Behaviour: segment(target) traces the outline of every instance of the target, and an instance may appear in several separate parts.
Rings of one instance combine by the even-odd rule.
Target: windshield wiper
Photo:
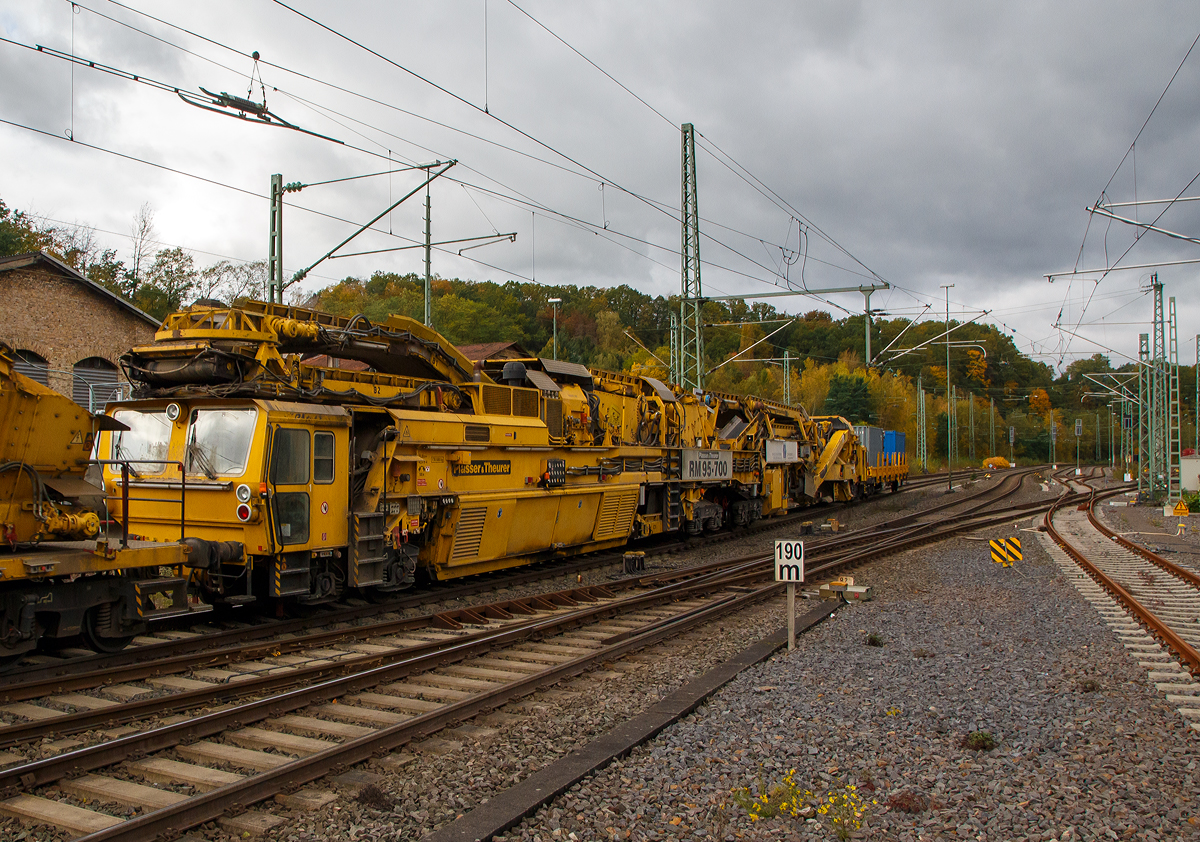
[[[194,442],[187,446],[187,464],[190,469],[197,465],[209,480],[214,480],[217,478],[215,471],[203,449]]]
[[[118,439],[115,445],[114,450],[114,456],[117,461],[122,461],[128,458],[128,454],[125,453],[123,446]],[[141,479],[141,473],[132,465],[125,462],[127,468],[129,473],[134,479]]]

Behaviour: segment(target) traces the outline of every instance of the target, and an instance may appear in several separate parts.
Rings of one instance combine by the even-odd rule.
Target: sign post
[[[1015,440],[1015,426],[1010,426],[1009,431],[1010,457],[1010,465],[1015,466],[1013,451],[1013,447]]]
[[[1081,473],[1080,464],[1080,440],[1083,430],[1083,424],[1082,419],[1075,419],[1075,434],[1077,446],[1077,459],[1076,474],[1078,477]]]
[[[795,650],[795,593],[796,583],[804,583],[804,550],[803,541],[795,540],[775,540],[775,581],[787,583],[788,652]]]

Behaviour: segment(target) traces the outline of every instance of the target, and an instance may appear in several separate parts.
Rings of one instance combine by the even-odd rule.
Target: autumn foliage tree
[[[1041,388],[1036,388],[1030,393],[1029,403],[1031,412],[1041,416],[1047,415],[1051,410],[1051,402],[1048,394],[1046,390]]]

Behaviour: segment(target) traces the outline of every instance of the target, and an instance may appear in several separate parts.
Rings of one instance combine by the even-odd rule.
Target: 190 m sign
[[[804,583],[804,549],[803,542],[798,540],[776,540],[775,545],[775,580],[779,582]]]

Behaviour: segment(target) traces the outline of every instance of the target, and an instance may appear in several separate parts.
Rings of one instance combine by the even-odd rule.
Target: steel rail
[[[630,547],[643,549],[650,555],[664,555],[694,546],[695,538],[654,543],[654,539],[641,540],[618,551],[602,551],[577,558],[554,558],[528,565],[514,571],[503,571],[471,577],[469,581],[451,585],[439,583],[436,589],[411,592],[388,601],[358,606],[340,606],[319,615],[282,621],[268,621],[256,626],[210,632],[197,637],[132,647],[117,653],[97,654],[38,667],[21,667],[20,672],[0,670],[0,678],[14,681],[13,686],[77,674],[75,670],[81,667],[93,672],[150,661],[163,664],[167,659],[191,653],[233,650],[255,640],[267,640],[291,634],[301,633],[314,626],[350,622],[387,612],[418,608],[430,603],[464,598],[475,594],[592,570],[620,562],[624,551]],[[706,542],[716,543],[785,527],[812,514],[812,509],[757,521],[735,531],[725,531],[705,537]],[[834,503],[821,508],[842,511],[847,503]],[[171,628],[176,624],[168,621],[160,628]]]
[[[464,622],[477,623],[482,618],[505,619],[512,614],[528,614],[537,603],[536,598],[517,598],[418,617],[384,621],[358,626],[319,631],[300,637],[249,643],[245,645],[165,657],[158,660],[16,683],[0,688],[0,699],[7,702],[28,700],[49,694],[69,692],[96,687],[107,683],[133,681],[181,672],[200,667],[210,667],[272,655],[279,655],[347,640],[433,629],[461,629]],[[613,593],[605,586],[582,586],[546,595],[541,600],[591,601],[597,598],[609,598]],[[0,741],[6,731],[0,726]]]
[[[415,649],[426,650],[414,655],[410,650],[400,650],[406,657],[362,669],[364,663],[345,662],[344,667],[360,667],[358,671],[297,688],[231,708],[36,761],[0,770],[0,792],[19,783],[28,786],[47,783],[65,774],[108,766],[132,754],[143,754],[285,712],[429,669],[501,646],[668,601],[674,601],[723,588],[725,583],[707,578],[703,581],[671,584],[625,598],[586,606],[552,617],[533,618],[493,630],[483,630],[463,639],[443,641]],[[174,710],[198,705],[184,694],[147,700],[172,703]],[[90,725],[76,725],[71,730],[84,730]]]
[[[332,663],[318,664],[270,673],[228,684],[218,684],[172,694],[128,701],[119,705],[95,710],[83,710],[50,719],[30,721],[0,728],[0,748],[53,735],[76,733],[108,724],[133,721],[153,715],[162,715],[227,701],[251,695],[274,692],[296,685],[320,681],[391,663],[409,655],[435,652],[457,641],[442,640],[397,649],[391,653],[359,655]],[[612,591],[597,585],[507,602],[512,615],[528,615],[613,597]],[[476,624],[485,624],[490,619],[505,619],[492,611],[482,610],[474,615]],[[484,632],[474,632],[466,636],[479,635]]]
[[[1098,531],[1124,548],[1140,556],[1161,568],[1165,571],[1187,582],[1196,588],[1200,588],[1200,576],[1196,572],[1180,566],[1142,546],[1130,541],[1104,525],[1094,513],[1094,508],[1089,506],[1087,513],[1089,521]]]
[[[131,721],[257,694],[276,692],[297,684],[317,682],[395,661],[403,656],[441,649],[445,644],[436,643],[397,649],[396,652],[347,658],[334,663],[300,667],[285,672],[269,673],[232,684],[217,684],[176,694],[127,702],[116,708],[89,710],[0,728],[0,746],[8,746],[58,734],[75,733],[106,724]],[[670,572],[629,577],[602,588],[574,588],[541,597],[506,601],[437,615],[342,630],[346,636],[394,633],[436,626],[442,628],[455,627],[451,616],[480,625],[488,618],[505,619],[514,614],[528,614],[536,610],[612,596],[612,592],[682,581],[698,582],[703,575],[726,576],[744,561],[751,570],[766,557],[755,555]],[[929,534],[925,525],[903,531],[901,538],[917,532],[926,536],[891,546],[877,544],[865,553],[843,555],[847,546],[881,538],[877,531],[884,523],[829,540],[813,550],[818,558],[833,554],[833,559],[819,569],[831,569],[843,561],[851,563],[885,552],[893,552],[953,534],[945,529]],[[78,682],[54,681],[39,687],[18,688],[9,698],[34,699],[38,693],[59,692],[79,686]],[[295,641],[291,648],[324,644],[340,635],[337,631]],[[131,680],[143,674],[159,674],[170,670],[146,666],[135,675],[123,673],[120,680]],[[973,497],[992,495],[997,489],[991,487]],[[997,499],[1004,499],[1020,487],[1002,492]],[[217,652],[204,664],[215,664]],[[262,644],[253,650],[262,653]]]
[[[1045,522],[1047,532],[1055,542],[1103,588],[1116,599],[1145,626],[1153,635],[1157,637],[1179,657],[1193,674],[1200,674],[1200,654],[1189,644],[1117,582],[1101,570],[1061,536],[1053,525],[1053,514],[1060,506],[1056,505],[1046,513]],[[1087,505],[1089,511],[1094,504],[1097,492],[1093,487]]]
[[[141,646],[116,653],[79,659],[39,668],[24,669],[0,688],[0,702],[28,701],[45,694],[71,692],[107,683],[133,681],[180,672],[199,666],[209,667],[259,657],[268,652],[288,653],[309,645],[419,629],[425,617],[345,628],[279,640],[281,636],[306,632],[313,624],[326,625],[365,618],[379,613],[415,607],[520,583],[574,573],[614,563],[620,559],[620,553],[606,553],[549,569],[543,563],[487,582],[473,582],[438,593],[421,592],[383,603],[339,609],[313,618],[303,618],[249,628],[208,633],[198,637]],[[844,538],[860,534],[874,536],[890,524],[903,523],[995,493],[996,486],[931,508],[919,513],[848,533]],[[749,526],[749,533],[785,527],[810,513],[798,512],[768,521],[761,521]],[[657,556],[688,546],[688,541],[667,543],[651,550]],[[710,541],[745,536],[744,531],[707,536]],[[455,612],[440,612],[432,617],[452,618]],[[71,672],[72,667],[90,667],[84,672]],[[1002,478],[1000,486],[1012,479],[1014,474]],[[1021,476],[1040,469],[1021,469]],[[395,623],[414,623],[406,628]]]
[[[727,596],[640,630],[634,635],[623,633],[603,640],[603,649],[499,688],[496,693],[459,702],[338,746],[212,792],[84,837],[91,842],[120,839],[149,839],[191,827],[270,796],[286,788],[323,776],[331,769],[362,760],[465,717],[536,689],[539,684],[585,670],[588,665],[655,642],[684,628],[778,592],[779,584],[771,583],[736,596]],[[640,608],[646,604],[707,592],[750,577],[762,578],[766,571],[760,570],[706,575],[687,583],[667,585],[649,593],[552,618],[522,624],[523,628],[505,628],[466,647],[449,646],[430,656],[441,662],[459,660],[472,654],[466,648],[484,651],[514,640],[524,639],[553,628],[574,626],[586,621],[585,616],[597,617]],[[26,787],[50,781],[54,765],[68,766],[78,774],[84,754],[92,754],[84,769],[108,765],[116,760],[100,761],[106,746],[98,746],[1,772],[0,777],[15,775]],[[216,712],[203,717],[205,734],[193,733],[192,739],[274,715],[270,710],[259,716],[247,709],[281,701],[276,697],[231,711]],[[376,675],[351,675],[336,688],[323,687],[325,697],[336,697],[389,679],[392,675],[378,675],[379,670],[425,671],[433,666],[398,663],[376,669]],[[125,756],[136,739],[162,739],[175,725],[108,743],[107,749],[121,749]],[[940,538],[979,522],[1011,519],[1011,513],[972,518],[962,514],[952,519],[967,524],[938,532]],[[895,549],[906,543],[933,540],[927,525],[904,531],[911,536],[902,542],[888,541]],[[298,702],[302,690],[286,694]],[[232,725],[218,720],[233,713]],[[313,703],[310,699],[285,710]]]
[[[684,623],[650,629],[642,634],[502,686],[492,693],[459,701],[398,724],[346,742],[271,770],[193,797],[176,805],[149,812],[112,827],[78,838],[76,842],[144,842],[170,836],[228,813],[236,812],[288,789],[325,776],[331,771],[362,762],[459,721],[531,693],[544,686],[584,672],[592,666],[658,642],[679,632],[681,625],[694,626],[765,598],[776,588],[773,584],[712,606],[710,611],[694,612]]]
[[[825,570],[895,552],[952,535],[965,530],[1011,519],[1014,510],[1024,512],[1032,508],[1044,508],[1048,503],[1041,502],[1009,508],[999,513],[963,520],[964,515],[951,520],[963,521],[958,525],[944,524],[932,531],[925,525],[907,530],[900,540],[891,539],[866,551],[843,556],[838,555],[813,570]],[[684,585],[690,592],[705,587],[715,588],[761,579],[766,572],[765,563],[771,557],[763,556],[723,563],[723,569],[691,571],[691,579]],[[231,687],[218,685],[222,689],[233,689],[238,691],[262,692],[277,684],[291,684],[331,672],[329,667],[290,671],[285,674],[240,683]],[[213,701],[213,691],[199,690],[168,697],[176,703],[174,709],[182,709]],[[101,712],[87,712],[71,723],[70,730],[82,730],[100,723],[113,721],[113,710]],[[453,640],[400,651],[411,657],[427,649],[431,656],[444,655],[466,644]],[[65,717],[54,720],[55,729],[47,723],[32,723],[21,731],[26,739],[46,733],[62,732]],[[117,721],[124,721],[147,715],[161,698],[130,703],[130,712]],[[383,659],[369,656],[359,659],[350,659],[335,665],[332,671],[346,672]],[[660,583],[662,574],[643,577],[631,577],[626,583],[647,585]],[[415,672],[420,670],[406,659],[390,666]],[[59,757],[77,757],[81,752],[96,751],[97,746]],[[618,603],[608,603],[599,610],[610,613]],[[38,762],[51,766],[56,758]],[[368,679],[367,686],[384,679]],[[133,743],[138,735],[122,739]],[[356,673],[348,677],[352,679],[362,674]],[[5,781],[0,772],[0,786]],[[680,587],[670,584],[667,589]],[[380,665],[375,670],[388,668]]]
[[[967,513],[953,516],[935,524],[923,524],[909,529],[898,535],[889,536],[883,541],[863,549],[824,546],[817,547],[814,554],[821,562],[808,568],[806,572],[815,573],[829,572],[851,565],[872,560],[966,532],[1010,522],[1016,516],[1023,517],[1047,510],[1051,505],[1064,500],[1073,502],[1084,496],[1067,490],[1055,501],[1038,501],[1012,506],[983,515]],[[760,555],[737,560],[737,566],[728,568],[722,581],[728,584],[732,582],[727,576],[736,572],[740,582],[750,582],[768,573],[774,555]],[[649,580],[660,581],[672,574],[654,574]],[[834,550],[831,558],[826,558],[826,550]],[[710,566],[716,576],[715,564]],[[1110,493],[1119,493],[1119,488]]]
[[[996,487],[982,490],[974,494],[947,501],[916,513],[886,522],[895,525],[902,525],[932,514],[962,505],[980,496],[987,496],[1012,479],[1020,478],[1015,488],[998,496],[1000,500],[1018,490],[1028,476],[1042,470],[1042,468],[1027,468],[1005,475]]]

